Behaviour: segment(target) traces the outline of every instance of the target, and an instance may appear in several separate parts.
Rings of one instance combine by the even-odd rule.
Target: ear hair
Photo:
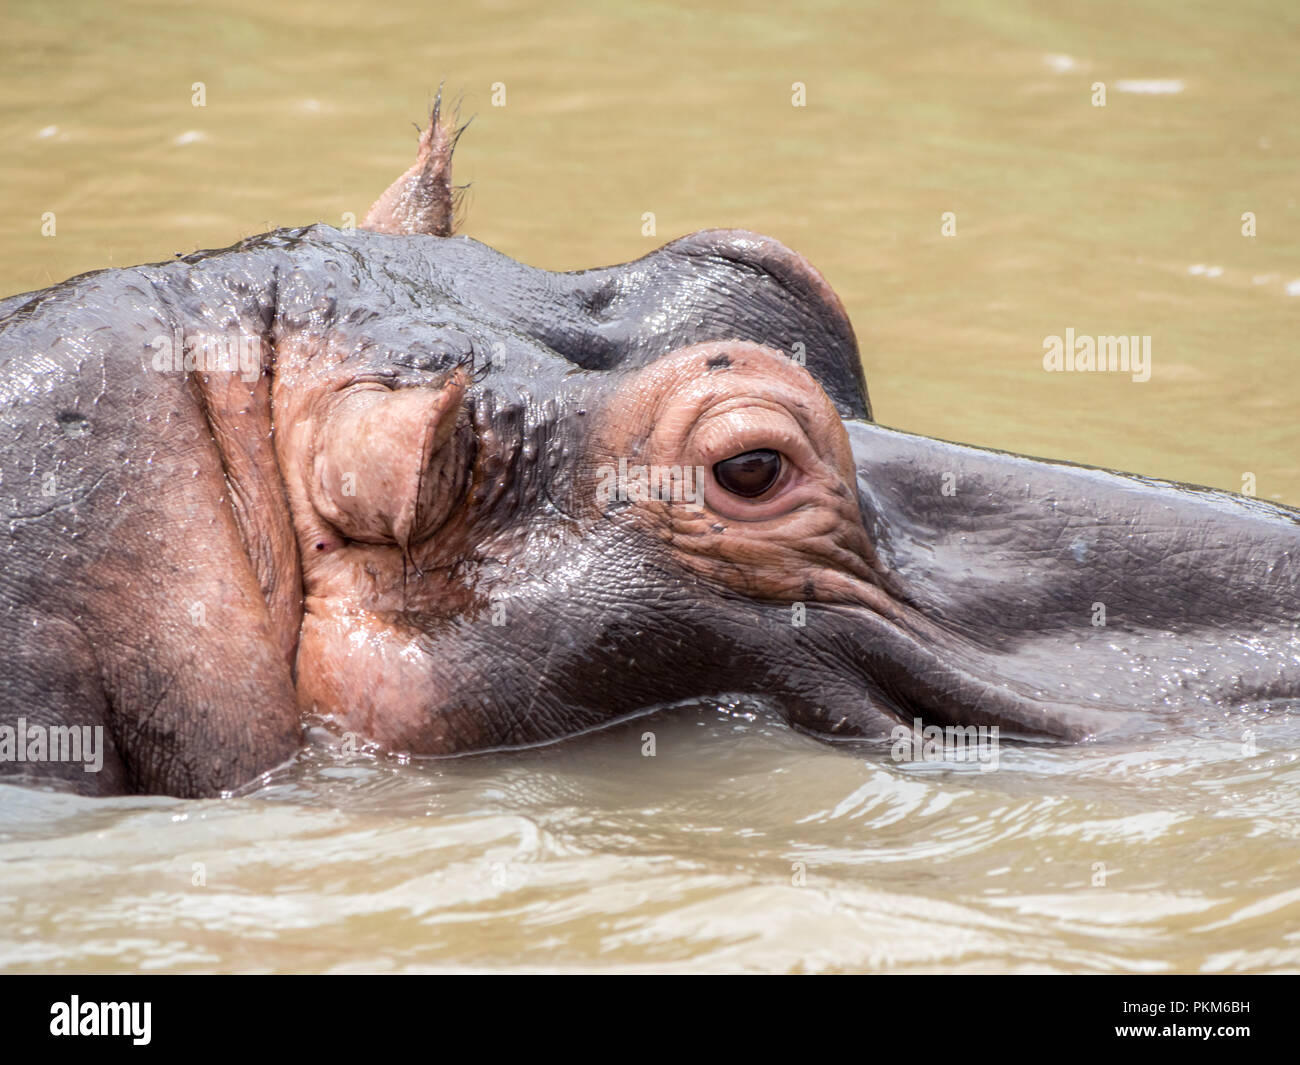
[[[361,224],[361,228],[388,234],[427,234],[444,237],[451,236],[464,187],[452,185],[452,157],[460,136],[469,125],[468,121],[458,127],[453,123],[459,119],[459,106],[456,120],[450,123],[442,121],[442,90],[440,85],[427,128],[421,134],[415,163],[387,189],[371,207]]]

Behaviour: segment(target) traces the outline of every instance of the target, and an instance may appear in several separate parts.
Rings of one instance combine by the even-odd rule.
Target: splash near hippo
[[[216,794],[251,781],[298,750],[308,715],[394,752],[433,756],[542,744],[684,700],[731,693],[768,704],[793,727],[825,741],[888,743],[900,727],[918,751],[928,729],[1059,743],[1188,726],[1204,715],[1300,704],[1300,512],[1253,498],[924,438],[875,425],[854,333],[840,300],[810,263],[777,241],[738,229],[695,232],[631,263],[570,274],[532,269],[453,232],[455,129],[434,109],[413,166],[381,196],[358,229],[284,229],[164,264],[100,271],[0,302],[5,568],[0,616],[9,663],[0,691],[0,770],[10,778],[98,793]]]

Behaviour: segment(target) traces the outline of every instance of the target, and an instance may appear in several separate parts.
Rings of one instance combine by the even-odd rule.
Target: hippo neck
[[[228,249],[196,253],[182,260],[140,268],[160,301],[170,329],[173,369],[184,369],[191,395],[203,410],[225,474],[228,504],[245,553],[263,595],[278,649],[293,667],[301,623],[302,603],[301,561],[274,444],[271,398],[274,363],[273,331],[277,319],[280,285],[294,264],[285,246],[295,234],[279,230]]]
[[[194,373],[190,383],[197,390],[222,461],[230,505],[243,547],[265,599],[279,649],[292,668],[296,654],[302,618],[302,581],[300,556],[286,492],[276,455],[271,410],[271,369],[267,366],[254,381],[246,381],[236,373]]]

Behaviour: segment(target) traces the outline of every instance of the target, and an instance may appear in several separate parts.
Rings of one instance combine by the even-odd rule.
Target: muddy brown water
[[[0,293],[35,289],[86,269],[156,260],[281,226],[356,216],[409,161],[416,121],[441,78],[476,118],[459,154],[458,178],[472,181],[463,231],[534,265],[566,270],[629,259],[694,228],[734,224],[774,234],[809,256],[841,294],[858,329],[878,419],[914,432],[1238,490],[1300,505],[1299,214],[1300,8],[1286,2],[808,4],[738,14],[726,4],[523,5],[8,2],[0,13],[3,231]],[[675,709],[542,750],[420,765],[344,751],[324,739],[246,795],[196,803],[153,797],[100,801],[0,786],[0,968],[9,971],[555,969],[1215,972],[1300,970],[1300,726],[1294,716],[1232,718],[1122,747],[1002,748],[997,767],[895,763],[885,751],[845,753],[791,732],[756,707],[715,703]],[[1075,334],[1151,336],[1151,376],[1043,372],[1044,337]]]

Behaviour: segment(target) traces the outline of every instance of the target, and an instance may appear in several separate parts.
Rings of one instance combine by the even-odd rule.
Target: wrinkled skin
[[[0,723],[103,725],[109,750],[97,775],[70,764],[0,763],[0,772],[87,791],[209,795],[244,783],[289,757],[300,744],[302,714],[316,713],[392,751],[439,755],[552,741],[660,705],[726,692],[772,704],[796,727],[826,739],[881,739],[898,723],[999,725],[1005,735],[1073,741],[1217,713],[1300,703],[1300,516],[1290,509],[1218,492],[944,443],[875,426],[852,330],[839,301],[808,263],[773,240],[735,230],[695,233],[630,264],[568,275],[529,269],[450,231],[452,133],[434,115],[415,165],[377,203],[361,231],[283,230],[172,263],[96,273],[0,302],[1,500],[7,524],[0,621],[10,663],[0,690]],[[156,337],[246,337],[264,356],[254,373],[155,368]],[[605,497],[602,478],[619,464],[704,468],[703,503]],[[754,497],[728,490],[723,462],[758,451],[780,455],[775,482]]]

